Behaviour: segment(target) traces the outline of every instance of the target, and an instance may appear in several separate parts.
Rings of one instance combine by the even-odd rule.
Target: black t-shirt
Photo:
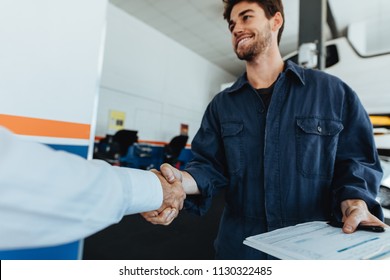
[[[276,79],[272,85],[267,88],[263,88],[257,89],[256,90],[258,94],[261,98],[265,106],[265,109],[268,110],[270,102],[271,102],[272,95],[276,81],[279,79],[280,73],[277,79]],[[287,63],[285,63],[283,69],[283,73],[286,69]]]
[[[271,87],[265,88],[256,89],[256,90],[258,94],[262,100],[267,111],[270,103],[274,87],[274,85],[275,83],[270,86]]]

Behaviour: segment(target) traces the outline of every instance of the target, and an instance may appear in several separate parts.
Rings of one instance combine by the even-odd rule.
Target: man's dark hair
[[[278,45],[280,42],[281,37],[284,27],[284,12],[282,0],[222,0],[224,4],[224,14],[223,12],[224,19],[226,19],[229,25],[230,20],[231,12],[234,6],[239,3],[245,1],[251,3],[256,3],[260,6],[262,7],[265,12],[266,17],[269,19],[274,16],[277,12],[280,12],[283,18],[283,23],[278,33]]]

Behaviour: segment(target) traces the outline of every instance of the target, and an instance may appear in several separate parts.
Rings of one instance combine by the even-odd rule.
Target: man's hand
[[[149,222],[154,223],[152,224],[168,225],[176,218],[179,212],[183,208],[184,200],[186,195],[182,186],[181,181],[175,178],[171,178],[169,182],[156,170],[151,170],[160,180],[163,191],[163,202],[160,208],[154,211],[146,212],[140,214]]]
[[[376,226],[389,227],[376,217],[370,213],[365,202],[363,200],[355,199],[346,200],[341,203],[341,210],[343,214],[342,222],[344,222],[343,231],[345,233],[353,233],[356,229],[359,224],[364,225],[374,225]]]
[[[180,182],[183,182],[183,176],[181,172],[181,171],[167,163],[163,163],[160,167],[160,171],[161,173],[168,182],[172,182],[176,179],[180,180]]]
[[[160,167],[160,171],[161,173],[165,178],[168,182],[172,182],[173,180],[178,179],[181,181],[183,187],[186,194],[194,195],[195,194],[200,194],[200,190],[199,190],[196,182],[192,176],[188,173],[185,171],[181,171],[167,163],[163,163]]]

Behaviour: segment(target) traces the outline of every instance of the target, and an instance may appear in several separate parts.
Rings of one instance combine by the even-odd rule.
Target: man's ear
[[[272,31],[278,31],[281,27],[283,24],[284,20],[281,13],[280,12],[276,12],[272,19]]]

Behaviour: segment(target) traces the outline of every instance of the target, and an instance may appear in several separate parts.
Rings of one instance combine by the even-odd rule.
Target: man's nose
[[[243,27],[244,26],[238,23],[236,23],[232,32],[233,35],[236,36],[242,33],[244,29]]]

